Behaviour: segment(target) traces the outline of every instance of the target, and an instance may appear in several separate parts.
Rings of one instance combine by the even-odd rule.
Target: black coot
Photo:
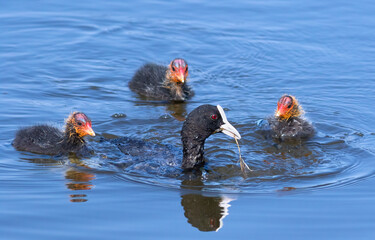
[[[229,123],[221,106],[206,105],[202,105],[191,111],[183,125],[181,133],[183,146],[183,158],[181,167],[186,170],[198,168],[204,165],[204,159],[203,157],[205,140],[211,135],[218,132],[221,132],[239,140],[241,137],[237,130]],[[130,155],[134,157],[139,157],[151,155],[156,155],[160,154],[165,156],[165,161],[170,158],[169,150],[166,146],[162,146],[125,137],[123,138],[115,139],[110,141],[116,144],[121,151],[127,155]]]

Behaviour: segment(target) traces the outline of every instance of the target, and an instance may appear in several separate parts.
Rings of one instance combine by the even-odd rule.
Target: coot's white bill
[[[220,128],[221,132],[227,135],[237,139],[241,139],[241,136],[237,130],[231,125],[227,119],[227,118],[223,109],[220,105],[217,105],[217,107],[221,116],[223,120],[224,124],[220,126]]]

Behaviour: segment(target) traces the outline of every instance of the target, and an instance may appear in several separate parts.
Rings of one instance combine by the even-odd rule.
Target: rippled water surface
[[[7,239],[190,239],[194,238],[315,239],[375,239],[375,130],[375,94],[375,45],[375,7],[371,1],[348,2],[334,1],[314,1],[310,3],[298,1],[232,1],[228,2],[170,1],[54,1],[0,1],[0,104],[2,108],[0,119],[0,234]],[[96,137],[87,140],[96,153],[92,157],[78,158],[74,155],[54,157],[15,151],[11,144],[15,133],[20,127],[40,123],[62,126],[68,114],[75,110],[83,111],[92,119]],[[223,134],[215,134],[208,139],[205,146],[206,168],[201,174],[183,173],[180,168],[182,153],[180,134],[183,121],[189,112],[201,104],[220,104],[226,111],[228,119],[242,135],[240,142],[242,157],[252,170],[246,177],[241,173],[237,146],[232,139]],[[144,99],[131,92],[126,85],[138,67],[147,62],[167,64],[176,57],[184,57],[189,65],[189,82],[196,95],[185,103],[171,103]],[[296,95],[316,130],[315,137],[300,143],[278,143],[264,135],[256,123],[274,113],[278,99],[285,93]],[[136,159],[123,154],[107,140],[123,136],[144,140],[156,148]]]

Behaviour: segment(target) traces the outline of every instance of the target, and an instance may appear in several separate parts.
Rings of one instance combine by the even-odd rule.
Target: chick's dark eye
[[[172,70],[175,71],[175,67],[173,66],[172,65]]]
[[[82,122],[80,122],[76,123],[80,126],[82,126]]]
[[[216,120],[218,118],[216,114],[212,114],[211,117],[212,120]]]

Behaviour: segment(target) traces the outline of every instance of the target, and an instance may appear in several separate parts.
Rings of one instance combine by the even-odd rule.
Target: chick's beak
[[[280,104],[277,109],[276,114],[277,117],[281,117],[286,114],[287,110],[288,110],[287,106]]]
[[[95,132],[93,130],[90,126],[87,126],[86,130],[84,131],[88,134],[86,135],[95,136]]]
[[[184,70],[181,69],[178,74],[178,78],[181,83],[184,83],[185,81],[185,74]]]
[[[227,119],[224,111],[220,105],[217,105],[217,107],[219,111],[221,116],[224,123],[225,124],[222,124],[218,130],[218,131],[223,133],[227,135],[236,139],[241,139],[241,136],[237,130],[231,125]]]

